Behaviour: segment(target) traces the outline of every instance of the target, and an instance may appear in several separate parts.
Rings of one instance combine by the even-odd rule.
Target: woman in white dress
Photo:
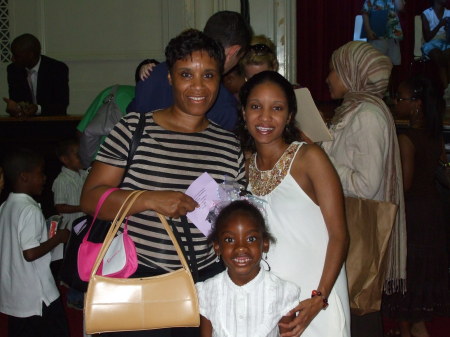
[[[240,96],[246,126],[242,128],[241,140],[245,150],[252,149],[255,154],[251,157],[249,165],[249,190],[255,195],[259,196],[268,202],[267,209],[268,225],[278,242],[272,246],[266,260],[276,275],[301,287],[301,303],[292,310],[299,313],[292,323],[285,327],[293,329],[281,336],[320,336],[335,337],[350,336],[348,293],[345,272],[343,266],[348,245],[348,235],[346,227],[342,191],[339,179],[331,163],[324,152],[318,146],[297,142],[299,131],[295,126],[296,100],[292,85],[283,77],[274,71],[264,71],[252,77],[241,89]]]

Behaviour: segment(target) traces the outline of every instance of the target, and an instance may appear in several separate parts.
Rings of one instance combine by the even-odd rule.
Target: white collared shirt
[[[16,317],[29,317],[35,315],[42,316],[42,303],[49,305],[60,296],[50,269],[51,254],[48,253],[33,261],[27,262],[23,256],[23,251],[37,247],[42,243],[48,240],[47,226],[39,204],[29,195],[21,193],[10,193],[7,200],[0,206],[0,312]]]
[[[83,170],[76,172],[63,166],[60,173],[53,182],[52,189],[54,196],[54,204],[64,204],[74,206],[80,206],[80,199],[83,186],[88,173],[87,171]],[[86,214],[82,212],[77,212],[75,213],[65,213],[61,214],[64,220],[64,223],[68,223],[67,229],[71,229],[72,221]]]
[[[300,290],[296,285],[280,279],[273,274],[261,268],[260,272],[253,280],[242,286],[237,285],[230,279],[227,270],[205,281],[196,284],[200,306],[200,314],[209,320],[213,327],[213,337],[274,337],[279,336],[278,322],[285,315],[299,303]]]
[[[26,68],[27,72],[27,73],[31,71],[31,81],[33,93],[34,97],[37,97],[37,89],[38,73],[40,66],[41,61],[41,57],[39,57],[39,59],[37,63],[34,67],[30,69]],[[40,115],[42,110],[41,106],[36,104],[38,108],[36,112],[36,115]]]

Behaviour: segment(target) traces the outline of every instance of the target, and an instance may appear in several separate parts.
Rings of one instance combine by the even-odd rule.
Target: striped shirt
[[[244,161],[242,152],[238,141],[232,133],[222,129],[214,123],[210,123],[206,129],[197,133],[180,133],[166,130],[154,122],[152,112],[145,113],[146,121],[143,133],[129,168],[122,183],[121,188],[131,190],[171,190],[184,192],[195,179],[205,172],[212,176],[218,183],[222,183],[226,175],[244,186]],[[153,211],[146,211],[129,217],[128,224],[128,233],[132,237],[137,249],[139,263],[149,267],[156,265],[161,269],[170,270],[179,268],[181,264],[171,241],[159,220]],[[136,129],[138,122],[138,113],[131,112],[127,115],[116,125],[99,150],[96,160],[110,165],[125,168],[132,135]],[[189,221],[189,229],[191,233],[199,271],[214,262],[215,256],[213,249],[207,242],[206,237]],[[172,220],[185,243],[186,237],[179,219]],[[186,252],[188,247],[184,246]]]

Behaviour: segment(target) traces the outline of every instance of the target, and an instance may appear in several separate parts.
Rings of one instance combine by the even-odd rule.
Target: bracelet
[[[320,296],[322,297],[323,305],[323,309],[325,309],[327,308],[329,304],[328,303],[328,299],[324,296],[323,296],[321,292],[317,290],[312,290],[311,297],[312,298],[316,296]]]

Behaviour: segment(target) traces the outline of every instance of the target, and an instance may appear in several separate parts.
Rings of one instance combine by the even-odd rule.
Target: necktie
[[[33,76],[35,72],[35,70],[27,70],[28,75],[27,77],[29,86],[31,91],[33,104],[37,104],[36,97],[35,89],[33,83]]]

